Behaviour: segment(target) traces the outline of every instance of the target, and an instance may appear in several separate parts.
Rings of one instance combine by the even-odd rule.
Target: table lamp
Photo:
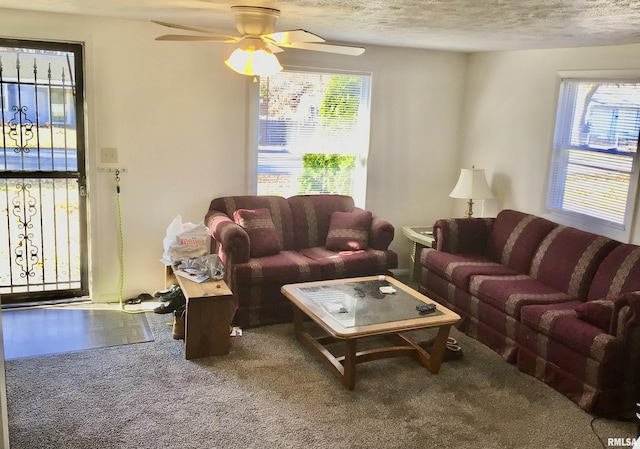
[[[476,169],[473,165],[471,169],[462,169],[457,183],[449,196],[453,198],[468,199],[467,208],[465,215],[468,218],[473,215],[473,199],[486,199],[495,198],[489,187],[486,178],[484,169]]]

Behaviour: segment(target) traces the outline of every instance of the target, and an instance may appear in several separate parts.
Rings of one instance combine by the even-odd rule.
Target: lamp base
[[[467,201],[467,209],[465,213],[465,217],[467,218],[471,218],[473,215],[473,203],[472,199],[469,199],[468,203]]]

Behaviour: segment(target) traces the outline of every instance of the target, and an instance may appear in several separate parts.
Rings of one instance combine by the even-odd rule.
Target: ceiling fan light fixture
[[[268,76],[279,72],[283,69],[275,55],[267,48],[257,48],[252,45],[240,47],[234,50],[225,63],[231,69],[238,73],[249,76]]]
[[[235,15],[236,28],[240,34],[239,36],[220,32],[212,29],[155,21],[155,23],[165,27],[197,32],[206,34],[202,35],[169,34],[157,37],[156,40],[169,41],[205,41],[225,43],[243,43],[225,61],[226,65],[238,73],[249,76],[268,76],[277,73],[283,69],[274,53],[278,53],[287,48],[318,51],[343,55],[357,56],[363,53],[365,48],[332,44],[327,44],[323,38],[303,29],[297,29],[275,32],[277,18],[280,16],[280,10],[268,7],[239,5],[230,7]]]

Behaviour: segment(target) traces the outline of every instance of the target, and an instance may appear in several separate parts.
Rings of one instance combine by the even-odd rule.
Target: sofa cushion
[[[356,210],[352,212],[341,212],[337,211],[332,214],[329,229],[327,234],[326,245],[327,249],[334,251],[365,250],[367,247],[372,220],[372,212],[363,210]]]
[[[485,256],[494,261],[510,267],[521,273],[528,273],[534,253],[542,240],[558,225],[545,219],[513,210],[503,210],[497,216],[494,222],[493,227],[486,246]]]
[[[575,298],[586,299],[590,286],[599,264],[604,258],[618,243],[611,239],[574,228],[565,226],[557,226],[543,239],[534,256],[529,274],[534,278],[558,291],[566,293]]]
[[[471,294],[516,319],[520,319],[520,310],[523,306],[531,304],[550,304],[570,301],[574,298],[567,294],[559,291],[526,275],[519,274],[510,276],[498,275],[473,275],[468,286]]]
[[[274,225],[282,243],[284,250],[290,250],[294,249],[293,221],[290,207],[287,199],[279,196],[269,196],[248,195],[244,196],[230,196],[217,198],[211,201],[208,212],[205,217],[205,224],[209,224],[209,216],[219,211],[227,215],[228,217],[233,218],[235,211],[239,209],[254,209],[265,208],[269,209]]]
[[[549,339],[565,345],[586,357],[602,362],[611,358],[621,356],[620,340],[615,345],[616,338],[594,325],[578,319],[575,309],[580,305],[579,300],[560,304],[530,305],[521,308],[521,320],[522,324],[545,336]],[[548,344],[547,339],[540,339],[536,342],[531,342],[531,336],[523,338],[525,331],[524,328],[517,341],[533,350],[548,361],[553,356],[545,353]]]
[[[250,257],[255,258],[277,254],[283,249],[282,242],[277,232],[270,213],[268,209],[264,208],[254,210],[246,209],[238,209],[233,213],[234,221],[245,229],[249,237],[250,245]]]
[[[595,326],[606,332],[609,332],[614,309],[614,305],[613,301],[605,299],[606,300],[595,300],[580,304],[575,309],[578,318]]]
[[[330,195],[299,195],[288,198],[288,202],[291,209],[295,236],[295,249],[310,248],[326,245],[326,241],[332,214],[337,211],[344,212],[350,212],[354,210],[354,201],[350,196],[338,195]]]
[[[232,266],[233,271],[232,275],[236,284],[281,284],[294,283],[312,281],[323,279],[320,265],[312,260],[294,251],[281,251],[280,254],[250,259],[248,263],[238,264]]]
[[[632,244],[621,244],[612,250],[605,258],[600,265],[595,275],[588,294],[588,299],[614,298],[622,294],[640,290],[640,247]]]
[[[398,258],[395,252],[388,250],[375,250],[371,249],[356,251],[334,252],[322,247],[300,249],[301,254],[320,265],[321,269],[321,275],[325,279],[351,277],[378,274],[385,274],[388,269],[398,267]]]
[[[479,274],[492,275],[513,275],[518,274],[515,270],[490,260],[484,256],[478,255],[466,255],[454,254],[436,250],[431,248],[426,248],[422,250],[420,257],[420,263],[422,266],[444,278],[463,290],[467,290],[471,276]]]

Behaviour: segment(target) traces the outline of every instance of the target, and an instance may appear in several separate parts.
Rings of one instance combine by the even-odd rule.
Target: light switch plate
[[[117,148],[109,147],[104,147],[102,148],[101,149],[101,162],[104,163],[117,163],[118,161],[118,152]]]

